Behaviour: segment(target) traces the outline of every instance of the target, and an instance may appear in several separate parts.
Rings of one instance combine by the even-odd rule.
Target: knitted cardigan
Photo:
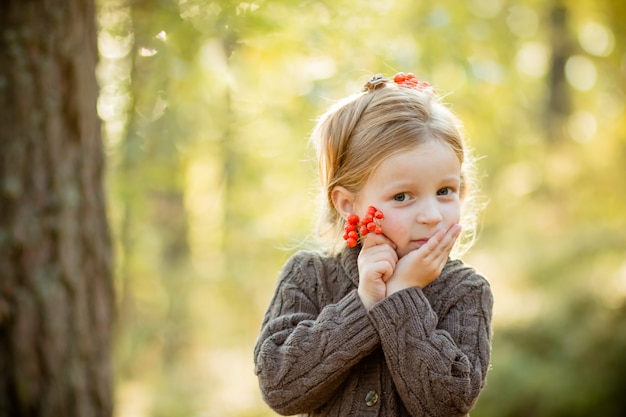
[[[489,284],[484,278],[458,260],[448,260],[439,278],[424,288],[408,288],[397,292],[380,301],[367,311],[357,295],[358,277],[357,259],[360,246],[333,255],[304,251],[296,253],[282,269],[275,294],[263,320],[261,331],[254,350],[255,369],[264,399],[270,407],[281,415],[324,416],[415,416],[464,416],[469,413],[485,383],[490,358],[491,322],[493,299]]]

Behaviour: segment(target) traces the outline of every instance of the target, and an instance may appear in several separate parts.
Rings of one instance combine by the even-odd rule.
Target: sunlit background
[[[464,122],[468,136],[480,159],[482,193],[488,203],[481,216],[480,238],[464,259],[489,278],[496,296],[492,366],[486,387],[472,416],[620,416],[626,414],[626,149],[626,2],[619,0],[473,0],[465,1],[319,0],[211,1],[201,0],[98,0],[100,97],[98,102],[108,160],[107,184],[110,220],[116,247],[117,318],[115,352],[116,382],[116,417],[257,417],[274,415],[262,402],[253,370],[252,349],[280,267],[295,249],[312,246],[317,204],[315,164],[307,139],[316,117],[334,100],[357,91],[375,73],[413,72],[436,87]]]

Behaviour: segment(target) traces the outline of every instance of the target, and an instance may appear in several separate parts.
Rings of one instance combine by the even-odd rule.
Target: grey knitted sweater
[[[446,416],[463,416],[468,414],[484,385],[490,358],[491,322],[493,299],[489,284],[484,278],[458,260],[449,260],[438,278],[423,289],[409,288],[395,293],[376,304],[367,312],[357,295],[358,277],[357,261],[359,246],[332,256],[314,252],[299,251],[288,261],[281,272],[276,291],[264,319],[254,352],[255,366],[263,396],[270,407],[282,415],[325,416]]]

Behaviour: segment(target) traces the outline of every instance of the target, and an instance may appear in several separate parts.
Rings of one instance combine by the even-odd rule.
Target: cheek
[[[458,204],[452,204],[445,209],[444,214],[444,222],[445,222],[450,226],[454,224],[459,223],[461,217],[460,208],[460,203],[456,203]]]
[[[385,219],[382,225],[383,231],[389,238],[395,241],[409,232],[410,226],[412,223],[410,220],[401,216],[400,213],[394,213],[387,216],[385,213]]]

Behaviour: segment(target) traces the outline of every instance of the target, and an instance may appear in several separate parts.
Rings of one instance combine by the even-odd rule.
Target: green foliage
[[[488,384],[474,415],[481,416],[497,415],[514,416],[584,416],[593,415],[620,416],[626,412],[626,403],[623,399],[623,387],[626,382],[626,361],[623,354],[626,348],[626,303],[610,308],[593,298],[570,298],[567,307],[543,320],[536,321],[527,325],[499,329],[494,348],[500,353],[494,354],[493,369]]]
[[[149,1],[99,0],[101,64],[98,73],[102,89],[98,108],[104,123],[108,165],[109,211],[117,248],[118,332],[116,352],[118,415],[191,416],[272,416],[262,402],[253,372],[251,350],[280,267],[295,248],[312,244],[316,212],[316,167],[307,139],[316,117],[334,100],[359,90],[368,77],[378,72],[412,71],[438,88],[465,124],[470,141],[480,159],[482,191],[490,202],[483,213],[480,240],[466,258],[490,279],[496,296],[493,363],[486,388],[472,416],[561,415],[623,415],[624,403],[619,394],[624,382],[624,323],[626,292],[626,193],[626,120],[624,113],[626,30],[621,22],[625,5],[618,1],[562,1],[560,12],[555,14],[558,2],[486,0],[425,2],[359,1],[257,1],[155,0]],[[550,60],[562,54],[568,59],[559,64]]]

